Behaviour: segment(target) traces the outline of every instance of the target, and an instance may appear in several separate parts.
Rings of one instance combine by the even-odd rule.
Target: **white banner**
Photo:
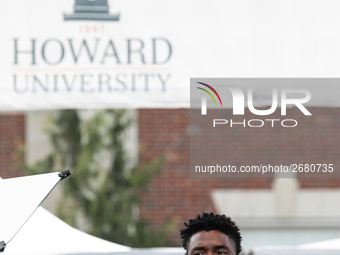
[[[1,27],[0,68],[0,111],[17,110],[53,109],[74,108],[140,108],[145,107],[168,108],[189,107],[190,99],[190,77],[339,77],[340,39],[338,34],[340,18],[337,12],[340,8],[340,2],[336,1],[226,1],[214,0],[208,1],[156,0],[3,0],[0,12]]]

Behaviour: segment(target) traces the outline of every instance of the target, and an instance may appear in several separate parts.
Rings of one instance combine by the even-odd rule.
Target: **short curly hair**
[[[190,242],[190,238],[195,234],[201,231],[208,231],[215,230],[225,234],[232,240],[234,241],[236,250],[236,255],[240,253],[242,248],[241,245],[242,238],[239,229],[235,223],[228,217],[224,215],[215,214],[211,212],[212,213],[207,213],[203,212],[202,215],[197,215],[196,219],[190,219],[188,224],[184,222],[185,228],[180,231],[182,241],[182,245],[186,251],[186,254],[188,254],[188,243]]]

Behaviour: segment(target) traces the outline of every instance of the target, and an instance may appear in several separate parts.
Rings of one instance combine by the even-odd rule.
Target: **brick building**
[[[25,144],[25,129],[26,125],[25,120],[25,114],[0,114],[0,176],[3,178],[17,177],[22,175],[22,170],[18,164],[17,165],[17,160],[19,155],[20,145]]]
[[[340,208],[336,202],[340,199],[340,178],[317,178],[228,179],[194,179],[189,177],[190,153],[190,139],[189,135],[190,123],[190,114],[188,109],[139,109],[138,114],[139,143],[145,150],[139,161],[144,162],[164,153],[169,153],[169,159],[162,173],[154,178],[147,194],[143,195],[143,217],[156,224],[162,224],[172,217],[178,224],[178,230],[183,226],[182,221],[186,221],[203,211],[213,211],[231,216],[241,227],[244,237],[244,245],[246,249],[256,245],[273,244],[281,245],[285,244],[289,245],[339,237],[340,215]],[[269,126],[260,129],[244,128],[233,129],[220,139],[225,145],[225,154],[233,165],[239,166],[243,163],[252,164],[259,164],[265,161],[277,166],[285,162],[326,162],[339,163],[340,121],[336,117],[339,113],[339,108],[310,108],[314,118],[306,118],[296,108],[290,109],[288,115],[302,124],[293,131],[280,127],[274,129]],[[275,112],[270,118],[280,119],[279,113]],[[245,119],[250,116],[248,111],[244,117]],[[226,115],[232,116],[231,110]]]
[[[247,250],[255,245],[276,244],[298,244],[340,237],[340,209],[338,201],[340,197],[340,179],[301,179],[297,178],[283,179],[270,178],[264,179],[194,179],[189,176],[190,153],[190,115],[188,109],[137,109],[138,144],[142,149],[139,159],[141,164],[148,162],[158,156],[167,154],[167,161],[162,172],[154,178],[147,192],[142,195],[141,216],[158,227],[171,219],[177,225],[172,238],[179,244],[178,230],[183,226],[182,222],[204,211],[212,211],[229,215],[240,225],[244,238],[244,246]],[[242,155],[249,155],[248,162],[257,162],[268,160],[274,164],[279,164],[283,158],[288,161],[305,160],[327,160],[338,163],[338,145],[340,141],[338,112],[339,108],[311,108],[313,116],[292,134],[289,138],[284,129],[280,130],[268,128],[256,129],[247,128],[234,130],[224,137],[225,141],[235,141],[235,137],[242,138],[237,140],[238,150],[233,147],[231,142],[226,147],[226,154],[235,165],[242,163]],[[33,136],[37,129],[37,113],[28,112],[19,114],[0,114],[0,175],[6,178],[22,175],[15,163],[15,156],[20,143],[30,143],[29,148],[36,147],[40,154],[46,145],[39,138],[32,146]],[[290,109],[290,115],[297,119],[302,118],[295,109]],[[270,143],[274,138],[277,144],[270,147]],[[37,156],[30,155],[31,160]]]

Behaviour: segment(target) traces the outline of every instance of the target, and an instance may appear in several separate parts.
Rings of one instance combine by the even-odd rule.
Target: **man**
[[[186,255],[214,255],[218,254],[225,255],[238,255],[241,251],[241,242],[242,238],[239,229],[233,221],[228,216],[211,213],[204,213],[201,215],[197,215],[196,219],[191,219],[188,224],[184,223],[186,228],[181,230],[182,245],[186,251]]]

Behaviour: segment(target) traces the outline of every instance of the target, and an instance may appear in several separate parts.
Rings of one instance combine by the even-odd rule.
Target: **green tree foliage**
[[[38,162],[32,166],[26,166],[27,174],[33,174],[47,172],[54,170],[59,171],[69,168],[73,175],[63,183],[64,200],[59,205],[59,217],[73,226],[77,227],[85,222],[89,233],[107,240],[135,247],[167,246],[171,245],[166,238],[166,233],[172,230],[173,224],[167,224],[161,229],[153,229],[139,217],[139,196],[145,189],[153,176],[161,170],[164,157],[159,158],[150,164],[142,167],[133,166],[129,157],[125,152],[124,143],[126,136],[126,131],[133,122],[125,110],[105,110],[96,112],[93,116],[85,121],[80,121],[78,110],[62,110],[55,116],[50,118],[50,122],[47,130],[52,146],[52,153],[43,160]]]

